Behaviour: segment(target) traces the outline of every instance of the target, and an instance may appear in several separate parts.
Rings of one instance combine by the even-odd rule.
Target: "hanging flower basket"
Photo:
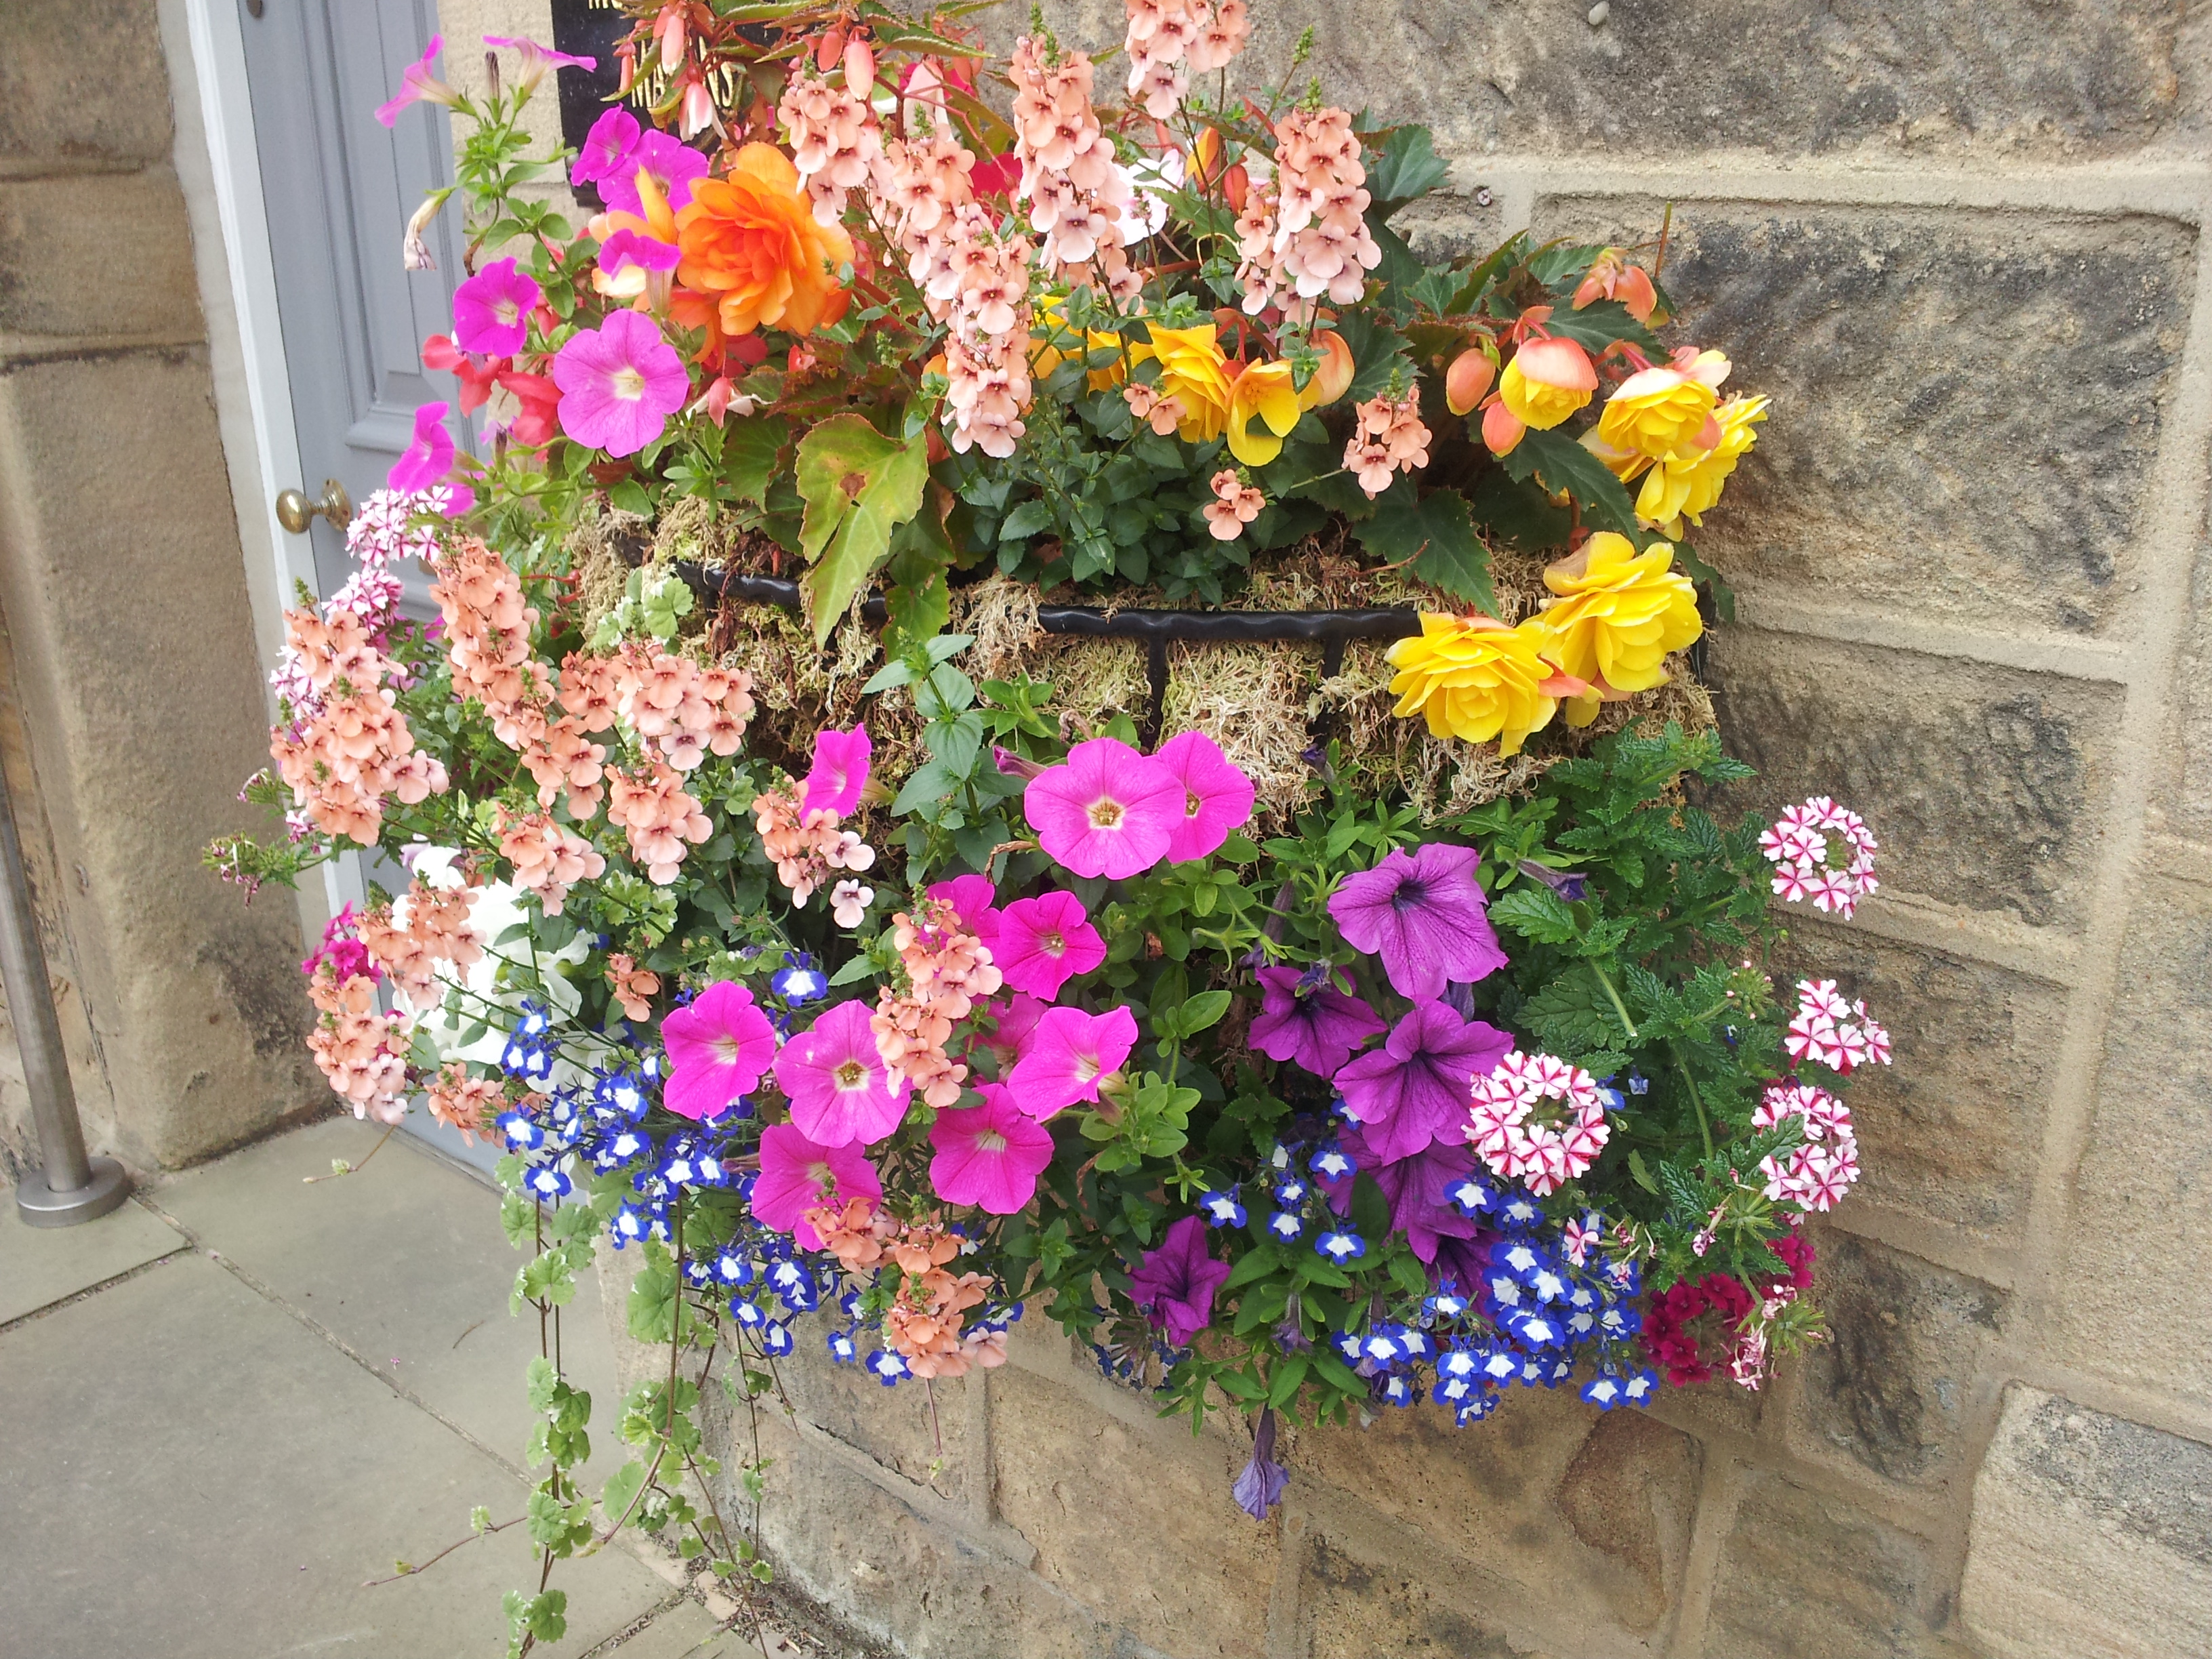
[[[492,434],[487,466],[458,467],[440,404],[349,536],[359,570],[339,594],[289,614],[271,772],[248,792],[286,813],[287,840],[219,844],[210,862],[251,886],[360,847],[396,853],[410,883],[335,920],[310,966],[316,1059],[355,1112],[395,1123],[412,1109],[500,1144],[523,1297],[555,1320],[601,1234],[639,1263],[629,1325],[672,1354],[618,1414],[630,1457],[599,1492],[576,1484],[591,1408],[548,1356],[530,1380],[547,1464],[530,1522],[550,1564],[627,1523],[682,1539],[726,1577],[767,1572],[696,1462],[700,1364],[751,1403],[802,1344],[893,1385],[1000,1364],[1012,1321],[1045,1316],[1168,1409],[1248,1417],[1255,1450],[1232,1500],[1262,1517],[1281,1495],[1274,1418],[1334,1422],[1426,1399],[1473,1424],[1520,1384],[1569,1385],[1606,1410],[1725,1372],[1745,1388],[1818,1332],[1803,1221],[1844,1199],[1858,1170],[1844,1081],[1889,1057],[1882,1028],[1832,981],[1774,984],[1772,895],[1846,917],[1875,884],[1867,827],[1823,798],[1764,824],[1699,804],[1748,771],[1725,757],[1693,659],[1730,596],[1686,541],[1755,440],[1766,398],[1723,392],[1727,359],[1668,336],[1662,252],[1510,240],[1486,258],[1424,263],[1389,220],[1447,177],[1422,128],[1364,125],[1313,91],[1205,92],[1244,41],[1243,3],[1132,8],[1126,105],[1113,106],[1083,52],[1038,34],[999,66],[943,27],[825,6],[661,10],[623,50],[665,132],[611,108],[568,168],[605,206],[580,228],[524,195],[519,118],[549,59],[526,49],[516,85],[464,101],[417,65],[403,94],[454,106],[472,257],[451,333],[428,343]],[[557,1589],[510,1597],[519,1649],[561,1632]],[[438,620],[403,616],[394,564],[428,565]]]

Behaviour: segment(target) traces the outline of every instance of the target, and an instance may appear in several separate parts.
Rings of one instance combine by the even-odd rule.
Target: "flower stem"
[[[1622,1000],[1610,979],[1595,961],[1587,963],[1612,1005],[1628,1039],[1632,1042],[1639,1041],[1639,1034],[1627,1011]]]
[[[1695,1080],[1678,1043],[1670,1041],[1668,1046],[1669,1052],[1683,1077],[1696,1113],[1706,1157],[1711,1158],[1715,1150],[1706,1112]]]

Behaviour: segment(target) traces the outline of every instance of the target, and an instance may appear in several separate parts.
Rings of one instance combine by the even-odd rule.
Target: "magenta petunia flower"
[[[669,416],[683,408],[690,387],[684,361],[649,318],[625,309],[610,314],[599,330],[579,331],[564,343],[553,361],[553,379],[563,395],[557,411],[562,430],[574,441],[619,459],[635,453],[661,434]]]
[[[1148,869],[1166,855],[1186,812],[1184,786],[1166,767],[1116,740],[1100,738],[1075,744],[1063,764],[1046,770],[1027,784],[1024,809],[1045,852],[1078,877],[1121,879]]]
[[[579,185],[601,180],[617,173],[628,160],[638,143],[641,131],[641,125],[628,110],[618,106],[603,112],[590,129],[571,169],[571,184]]]
[[[548,71],[563,66],[580,68],[588,73],[596,72],[599,66],[597,58],[563,52],[526,37],[486,35],[483,37],[485,46],[517,51],[520,58],[515,75],[515,83],[526,92],[534,92]]]
[[[1294,1062],[1316,1076],[1330,1079],[1364,1042],[1386,1030],[1385,1022],[1362,1000],[1336,987],[1340,974],[1323,964],[1304,971],[1291,966],[1262,967],[1256,973],[1264,992],[1262,1010],[1252,1021],[1249,1034],[1249,1046],[1278,1060]]]
[[[1378,1157],[1389,1161],[1410,1157],[1443,1137],[1459,1137],[1468,1120],[1473,1079],[1488,1073],[1513,1047],[1512,1036],[1480,1021],[1467,1021],[1442,1003],[1419,1003],[1391,1031],[1383,1047],[1355,1059],[1339,1070],[1334,1080],[1348,1115],[1363,1126],[1364,1137]]]
[[[1159,1247],[1146,1255],[1132,1277],[1132,1298],[1137,1307],[1148,1310],[1171,1346],[1183,1346],[1210,1323],[1214,1296],[1231,1271],[1229,1264],[1212,1259],[1207,1247],[1206,1223],[1198,1216],[1187,1216],[1170,1225]]]
[[[879,1201],[884,1192],[877,1170],[857,1146],[825,1146],[808,1139],[794,1124],[773,1125],[763,1132],[759,1145],[760,1169],[750,1198],[752,1214],[765,1226],[793,1235],[800,1248],[814,1251],[823,1247],[818,1233],[802,1218],[808,1209],[840,1204],[859,1196]]]
[[[602,198],[609,209],[644,217],[645,210],[635,177],[641,170],[652,175],[672,211],[689,204],[693,183],[708,173],[708,159],[672,136],[658,131],[644,131],[617,167],[600,176]]]
[[[978,1207],[993,1215],[1012,1215],[1024,1207],[1034,1194],[1039,1176],[1054,1155],[1052,1137],[1038,1122],[1015,1106],[1002,1086],[986,1084],[978,1085],[986,1104],[972,1109],[948,1109],[939,1113],[929,1133],[935,1152],[928,1170],[932,1187],[946,1203]]]
[[[1048,1006],[1027,993],[1018,993],[1011,997],[988,1003],[980,1011],[995,1022],[995,1032],[977,1039],[1001,1055],[1001,1073],[1026,1056],[1031,1048],[1036,1027]]]
[[[662,1098],[670,1111],[695,1121],[717,1116],[756,1086],[776,1054],[775,1030],[745,986],[725,980],[711,985],[687,1006],[671,1012],[662,1022],[662,1041],[672,1066]]]
[[[1055,1007],[1046,1010],[1030,1036],[1029,1051],[1013,1067],[1007,1079],[1017,1106],[1041,1121],[1078,1102],[1097,1102],[1099,1081],[1121,1066],[1136,1042],[1139,1030],[1133,1015],[1127,1006],[1117,1006],[1104,1015],[1093,1015],[1076,1008]]]
[[[809,812],[825,808],[845,817],[857,809],[868,781],[872,746],[865,726],[858,723],[849,732],[827,727],[817,730],[814,742],[813,765],[805,782],[803,810]]]
[[[792,1121],[810,1138],[827,1146],[872,1144],[890,1134],[904,1117],[911,1086],[903,1074],[893,1078],[878,1049],[866,1004],[848,1000],[819,1015],[810,1030],[790,1040],[775,1057],[775,1078],[791,1102]]]
[[[456,458],[455,447],[443,423],[450,405],[442,400],[417,405],[414,414],[413,439],[387,473],[387,487],[404,494],[427,491],[442,484],[453,495],[447,516],[466,510],[474,501],[474,492],[466,485],[448,482]]]
[[[1073,895],[1056,890],[1036,897],[1017,901],[1001,912],[993,955],[1006,984],[1017,991],[1029,993],[1047,1002],[1055,1000],[1068,979],[1091,971],[1103,962],[1106,952],[1103,939],[1089,922],[1084,907]]]
[[[962,928],[986,945],[994,947],[1001,912],[995,907],[996,890],[988,877],[970,873],[933,884],[926,891],[930,899],[951,903],[959,918]]]
[[[1392,1228],[1407,1236],[1418,1258],[1425,1263],[1435,1262],[1443,1239],[1473,1239],[1481,1229],[1479,1221],[1461,1212],[1444,1195],[1449,1185],[1474,1170],[1474,1155],[1465,1142],[1438,1140],[1405,1158],[1384,1161],[1357,1126],[1340,1137],[1341,1149],[1355,1161],[1359,1171],[1371,1174],[1390,1206]],[[1318,1182],[1336,1214],[1349,1215],[1356,1175],[1334,1179],[1321,1177]]]
[[[542,301],[542,289],[535,280],[519,270],[516,259],[511,257],[490,263],[458,287],[453,298],[453,342],[464,350],[495,357],[508,356],[522,349],[527,340],[529,314]]]
[[[1407,852],[1395,849],[1372,869],[1345,878],[1329,901],[1328,908],[1346,940],[1362,951],[1379,957],[1392,988],[1411,999],[1425,1001],[1443,996],[1448,983],[1474,983],[1508,963],[1486,914],[1486,901],[1475,878],[1480,854],[1470,848],[1431,842]]]
[[[651,274],[673,270],[682,259],[680,246],[626,228],[614,231],[601,246],[598,258],[599,267],[611,279],[633,265]]]
[[[394,127],[399,114],[414,102],[428,101],[452,106],[457,96],[453,88],[434,76],[431,67],[442,51],[442,36],[432,35],[421,59],[403,70],[403,87],[398,94],[377,108],[374,118],[386,128]]]
[[[1167,854],[1170,862],[1183,862],[1206,857],[1219,848],[1231,831],[1249,822],[1256,793],[1253,781],[1226,757],[1217,744],[1204,733],[1194,731],[1180,734],[1159,747],[1154,757],[1181,782],[1185,794],[1184,812],[1175,828]]]

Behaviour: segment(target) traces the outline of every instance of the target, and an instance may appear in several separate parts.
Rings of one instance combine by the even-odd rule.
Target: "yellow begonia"
[[[1596,384],[1595,373],[1585,352],[1572,342],[1555,339],[1524,341],[1498,380],[1498,398],[1506,409],[1528,428],[1542,430],[1558,426],[1589,402]]]
[[[1717,501],[1740,458],[1756,442],[1755,424],[1764,419],[1771,399],[1764,396],[1734,398],[1720,404],[1714,413],[1720,441],[1712,448],[1695,453],[1683,460],[1664,460],[1653,467],[1638,495],[1636,508],[1638,520],[1679,540],[1684,519],[1695,526]]]
[[[1710,350],[1664,365],[1645,368],[1630,376],[1612,395],[1601,413],[1596,430],[1602,442],[1618,450],[1632,452],[1652,460],[1687,459],[1710,447],[1713,440],[1706,428],[1713,417],[1718,387],[1731,367],[1723,354]]]
[[[1156,388],[1162,398],[1175,398],[1182,410],[1176,433],[1187,441],[1206,442],[1226,436],[1232,456],[1247,466],[1263,466],[1280,454],[1281,439],[1292,430],[1304,410],[1320,399],[1322,381],[1316,375],[1302,394],[1294,386],[1291,364],[1282,361],[1244,362],[1228,360],[1217,343],[1217,326],[1212,323],[1181,330],[1147,325],[1152,345],[1133,349],[1133,357],[1156,357],[1161,367]],[[1255,416],[1266,430],[1253,429]]]
[[[1591,691],[1571,701],[1567,714],[1571,726],[1582,726],[1594,718],[1602,695],[1624,695],[1653,688],[1666,682],[1665,656],[1693,642],[1703,631],[1693,584],[1672,569],[1674,549],[1658,541],[1639,555],[1626,537],[1602,531],[1591,535],[1576,555],[1547,568],[1543,580],[1555,597],[1532,620],[1547,637],[1544,654],[1568,675],[1591,683]]]
[[[1400,699],[1394,712],[1398,717],[1423,714],[1432,735],[1479,743],[1498,738],[1502,757],[1517,754],[1528,735],[1547,726],[1556,711],[1558,698],[1543,688],[1557,684],[1554,668],[1540,656],[1551,638],[1534,617],[1515,629],[1488,618],[1423,614],[1421,635],[1396,641],[1386,654],[1397,671],[1389,687]]]

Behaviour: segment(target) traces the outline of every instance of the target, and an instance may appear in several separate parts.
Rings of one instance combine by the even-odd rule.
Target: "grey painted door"
[[[433,103],[410,105],[389,131],[374,116],[437,31],[435,0],[233,0],[240,8],[292,398],[304,477],[295,482],[312,498],[319,498],[325,477],[339,479],[356,505],[378,486],[411,435],[413,410],[422,402],[453,397],[451,378],[426,371],[419,352],[423,337],[448,329],[451,293],[460,276],[459,204],[449,204],[426,238],[437,269],[410,273],[401,263],[404,228],[427,191],[452,179],[447,112]],[[340,533],[321,519],[312,525],[319,584],[328,593],[348,572]]]

